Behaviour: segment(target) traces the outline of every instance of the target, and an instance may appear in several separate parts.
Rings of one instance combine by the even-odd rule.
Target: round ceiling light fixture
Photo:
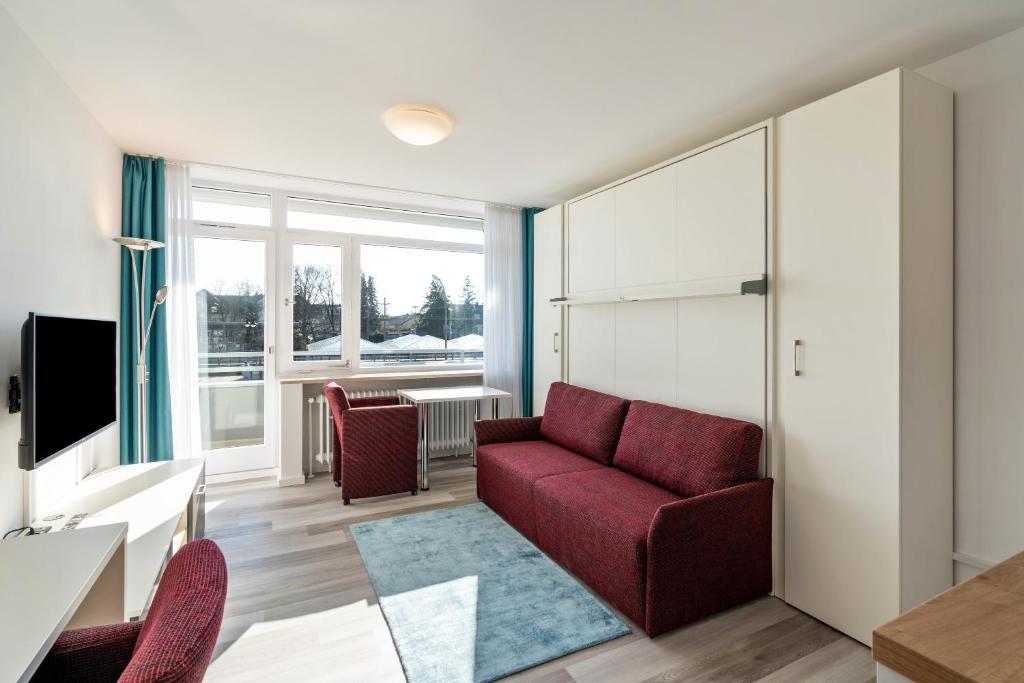
[[[421,146],[434,144],[444,139],[451,133],[453,126],[453,119],[447,112],[431,105],[419,104],[400,104],[386,110],[383,115],[384,124],[395,137],[409,144]]]

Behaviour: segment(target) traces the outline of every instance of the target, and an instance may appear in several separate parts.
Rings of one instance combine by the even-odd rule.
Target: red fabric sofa
[[[631,401],[562,383],[551,386],[543,417],[477,421],[477,495],[516,529],[644,629],[652,637],[771,591],[771,500],[773,480],[757,478],[762,429],[752,423],[641,401]]]

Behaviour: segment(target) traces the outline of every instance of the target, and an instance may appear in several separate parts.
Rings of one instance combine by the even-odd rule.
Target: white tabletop
[[[458,401],[510,398],[511,393],[485,386],[468,386],[464,387],[455,387],[400,390],[398,395],[414,403],[432,403]]]
[[[76,513],[89,513],[80,524],[79,529],[128,521],[127,544],[128,573],[125,600],[127,613],[131,616],[138,616],[145,607],[168,552],[168,548],[179,524],[179,520],[198,483],[205,462],[201,457],[118,466],[92,474],[33,522],[33,527],[54,524],[41,518],[62,513],[61,525]],[[55,526],[54,534],[65,533]]]
[[[126,538],[127,524],[115,524],[61,533],[32,535],[0,541],[0,665],[0,681],[28,680],[73,616],[108,563]]]

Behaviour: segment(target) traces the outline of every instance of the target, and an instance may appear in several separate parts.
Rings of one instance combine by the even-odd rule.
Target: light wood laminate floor
[[[222,630],[207,681],[404,681],[400,663],[348,526],[355,522],[475,502],[475,471],[464,457],[433,461],[430,492],[356,501],[345,507],[329,476],[320,476],[304,486],[279,488],[271,478],[212,484],[207,489],[207,536],[217,541],[226,555],[229,571],[229,590]],[[560,683],[567,681],[633,683],[649,681],[870,681],[875,677],[869,649],[776,599],[766,597],[652,640],[635,627],[631,634],[528,670],[506,680]]]

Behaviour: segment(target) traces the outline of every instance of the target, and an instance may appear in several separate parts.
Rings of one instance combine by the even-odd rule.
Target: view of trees
[[[414,333],[421,335],[429,335],[442,339],[451,339],[474,333],[482,335],[482,306],[477,300],[477,293],[471,279],[466,276],[458,302],[451,300],[440,277],[433,275],[424,296],[423,303],[415,314]],[[389,336],[387,326],[389,319],[386,302],[378,295],[374,276],[360,273],[361,295],[361,337],[373,342],[382,342]]]
[[[433,336],[443,339],[451,339],[474,333],[482,334],[482,310],[476,299],[476,291],[470,278],[466,276],[459,301],[451,301],[440,278],[433,275],[417,317],[416,334]]]
[[[307,350],[308,344],[340,335],[340,320],[341,310],[340,293],[338,289],[338,276],[332,267],[316,264],[309,264],[293,267],[293,291],[292,295],[293,319],[293,350],[298,351]]]
[[[360,273],[360,283],[361,289],[360,300],[361,322],[361,336],[369,341],[380,342],[385,340],[385,331],[386,313],[378,296],[373,275],[368,276],[364,273]]]
[[[457,300],[449,297],[443,281],[436,275],[432,276],[419,309],[413,312],[412,326],[403,331],[388,327],[389,315],[386,302],[378,293],[374,276],[360,273],[360,328],[362,338],[376,343],[409,331],[442,339],[452,339],[471,334],[482,334],[482,305],[478,302],[476,289],[470,277],[466,277]],[[264,299],[262,289],[248,282],[234,283],[231,292],[221,283],[210,291],[199,292],[202,333],[210,337],[203,341],[204,347],[221,351],[235,350],[239,351],[262,350]],[[341,335],[341,306],[337,272],[329,266],[310,264],[294,267],[293,272],[292,312],[293,316],[293,347],[295,351],[306,351],[311,343]]]

